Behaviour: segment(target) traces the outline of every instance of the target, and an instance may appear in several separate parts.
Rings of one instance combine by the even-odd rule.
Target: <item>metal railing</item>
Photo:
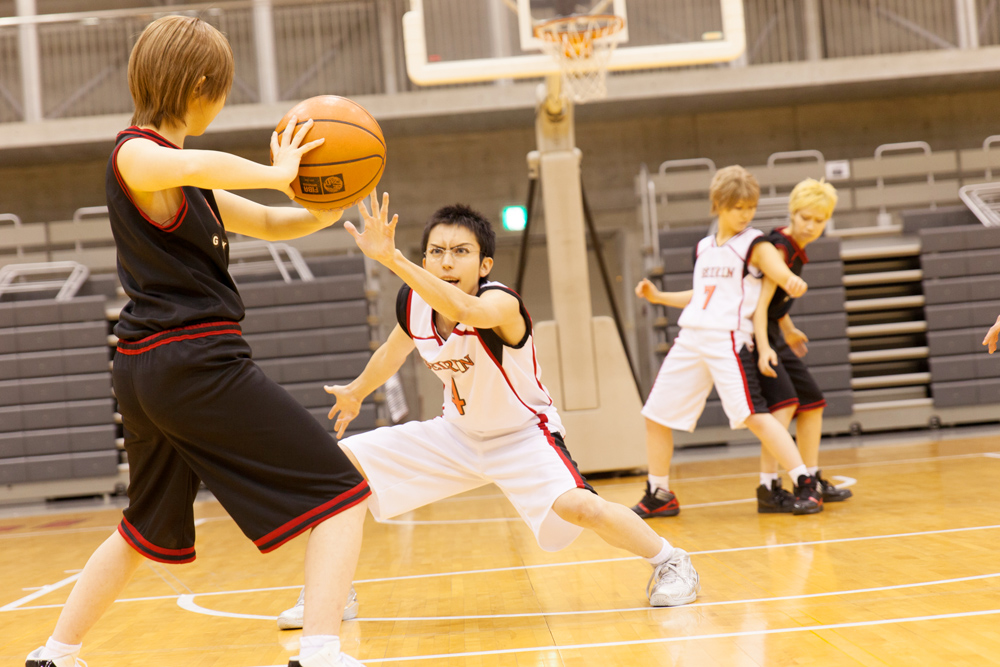
[[[126,79],[127,58],[136,37],[150,20],[166,13],[193,13],[221,29],[231,41],[236,61],[236,78],[229,103],[241,104],[296,100],[325,92],[353,96],[403,93],[417,88],[406,78],[400,24],[409,0],[224,0],[211,4],[162,5],[148,8],[0,18],[0,122],[100,115],[132,111]],[[1000,0],[745,0],[747,52],[734,66],[1000,45]],[[425,0],[428,28],[428,51],[433,59],[449,60],[522,54],[517,37],[516,18],[507,0]],[[637,46],[702,40],[703,35],[721,29],[719,3],[698,0],[629,0],[630,45]]]

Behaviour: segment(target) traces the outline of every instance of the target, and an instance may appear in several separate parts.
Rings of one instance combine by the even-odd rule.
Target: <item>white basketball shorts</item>
[[[732,429],[744,428],[746,419],[752,414],[769,411],[760,389],[750,335],[739,331],[682,328],[664,360],[642,411],[643,416],[666,427],[690,432],[694,430],[714,383]]]
[[[378,429],[344,439],[339,443],[352,453],[361,465],[372,492],[369,507],[376,520],[388,519],[439,500],[492,483],[498,486],[532,530],[540,547],[548,552],[566,548],[582,532],[582,528],[564,521],[551,508],[558,496],[574,488],[591,489],[581,475],[557,433],[550,433],[544,425],[535,425],[490,438],[477,438],[440,417],[428,421],[407,423]]]

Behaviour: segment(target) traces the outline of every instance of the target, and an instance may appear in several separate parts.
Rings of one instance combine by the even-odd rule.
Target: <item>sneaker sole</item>
[[[650,598],[650,604],[654,607],[669,607],[685,605],[690,603],[697,599],[697,596],[700,591],[700,584],[697,590],[689,596],[679,599],[673,599],[662,596],[655,595]],[[665,602],[657,603],[662,600],[668,600]]]
[[[678,508],[650,513],[645,512],[631,508],[634,513],[641,518],[645,519],[648,518],[668,517],[677,516],[680,512],[680,508]]]
[[[823,511],[822,504],[813,508],[804,509],[800,510],[793,510],[792,514],[797,516],[802,515],[808,515],[815,514],[819,513]]]
[[[824,495],[824,503],[833,502],[841,502],[853,497],[853,493],[849,491],[846,495],[842,495],[835,497],[831,497]]]
[[[771,508],[758,506],[757,512],[761,514],[784,513],[793,513],[793,509]]]

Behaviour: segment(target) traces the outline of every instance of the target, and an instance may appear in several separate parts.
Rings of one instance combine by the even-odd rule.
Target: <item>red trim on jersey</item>
[[[547,426],[547,415],[543,414],[538,414],[539,420],[538,425],[544,434],[548,443],[556,452],[559,457],[567,467],[574,479],[578,488],[587,488],[587,485],[576,467],[568,457],[564,449],[557,445],[550,431]]]
[[[148,346],[137,350],[131,350],[123,349],[117,350],[117,353],[128,355],[136,355],[144,353],[163,345],[184,340],[189,340],[224,334],[234,334],[241,335],[240,329],[232,329],[230,330],[224,330],[212,331],[195,334],[191,334],[172,337],[159,341]]]
[[[115,175],[120,187],[130,202],[145,220],[160,230],[168,233],[176,230],[182,222],[188,209],[187,196],[181,188],[183,200],[181,204],[171,219],[164,223],[160,223],[151,219],[135,202],[128,187],[121,176],[117,164],[117,155],[119,150],[128,140],[136,138],[146,138],[159,144],[174,148],[178,148],[164,139],[158,142],[154,137],[143,135],[139,137],[133,135],[117,144],[112,154],[112,164]]]
[[[787,259],[788,266],[790,267],[796,257],[801,256],[804,264],[809,262],[805,249],[799,246],[788,231],[789,227],[782,227],[775,230],[787,239],[790,243],[795,251],[791,258]]]
[[[746,375],[740,358],[736,348],[734,331],[730,333],[734,355],[742,380],[745,394],[750,412],[751,415],[756,413],[750,393]]]
[[[513,386],[510,380],[502,366],[490,351],[488,346],[486,345],[477,329],[476,331],[476,335],[482,347],[490,358],[494,363],[507,383],[512,392],[519,401],[533,414],[540,417],[544,417],[544,415],[540,414],[523,401]]]
[[[138,355],[163,345],[174,342],[224,334],[230,334],[243,335],[240,326],[235,322],[224,320],[165,330],[136,341],[120,341],[115,353],[127,355]],[[221,326],[229,328],[183,334],[182,332]],[[136,345],[141,345],[148,341],[154,341],[142,347],[129,347]]]

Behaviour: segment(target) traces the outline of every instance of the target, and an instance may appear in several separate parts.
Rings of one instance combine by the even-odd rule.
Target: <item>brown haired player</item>
[[[300,654],[290,665],[329,667],[361,664],[340,652],[339,624],[358,556],[369,489],[366,482],[319,423],[251,361],[249,348],[239,333],[244,307],[228,269],[228,231],[269,240],[300,237],[331,225],[341,213],[261,206],[232,194],[225,189],[270,188],[288,193],[302,155],[320,143],[300,144],[312,121],[271,137],[274,166],[263,166],[226,153],[183,149],[186,137],[202,134],[224,105],[233,77],[233,56],[225,36],[199,19],[169,15],[150,24],[138,39],[129,61],[129,85],[136,108],[132,126],[120,133],[107,168],[106,187],[111,223],[116,242],[121,284],[130,298],[114,330],[119,339],[112,377],[123,421],[129,465],[129,505],[118,528],[90,557],[47,643],[27,656],[27,667],[76,667],[83,637],[121,592],[145,558],[168,563],[188,563],[195,558],[192,502],[202,480],[255,545],[265,553],[312,528],[305,559],[305,585],[316,604],[306,616]]]
[[[692,291],[666,293],[658,290],[646,279],[636,287],[637,295],[654,303],[684,309],[679,319],[680,331],[663,362],[642,412],[646,419],[649,474],[644,497],[631,509],[644,518],[678,515],[680,508],[676,497],[669,489],[669,470],[673,452],[673,429],[693,431],[714,383],[733,429],[748,427],[788,470],[796,481],[794,514],[807,514],[822,511],[822,501],[787,430],[768,411],[757,377],[755,360],[752,353],[753,316],[761,289],[761,277],[766,276],[796,297],[806,292],[806,283],[788,269],[775,247],[765,240],[761,231],[748,226],[754,216],[759,196],[759,186],[754,176],[740,166],[730,166],[716,172],[710,187],[713,214],[718,214],[718,232],[702,239],[696,246]]]

